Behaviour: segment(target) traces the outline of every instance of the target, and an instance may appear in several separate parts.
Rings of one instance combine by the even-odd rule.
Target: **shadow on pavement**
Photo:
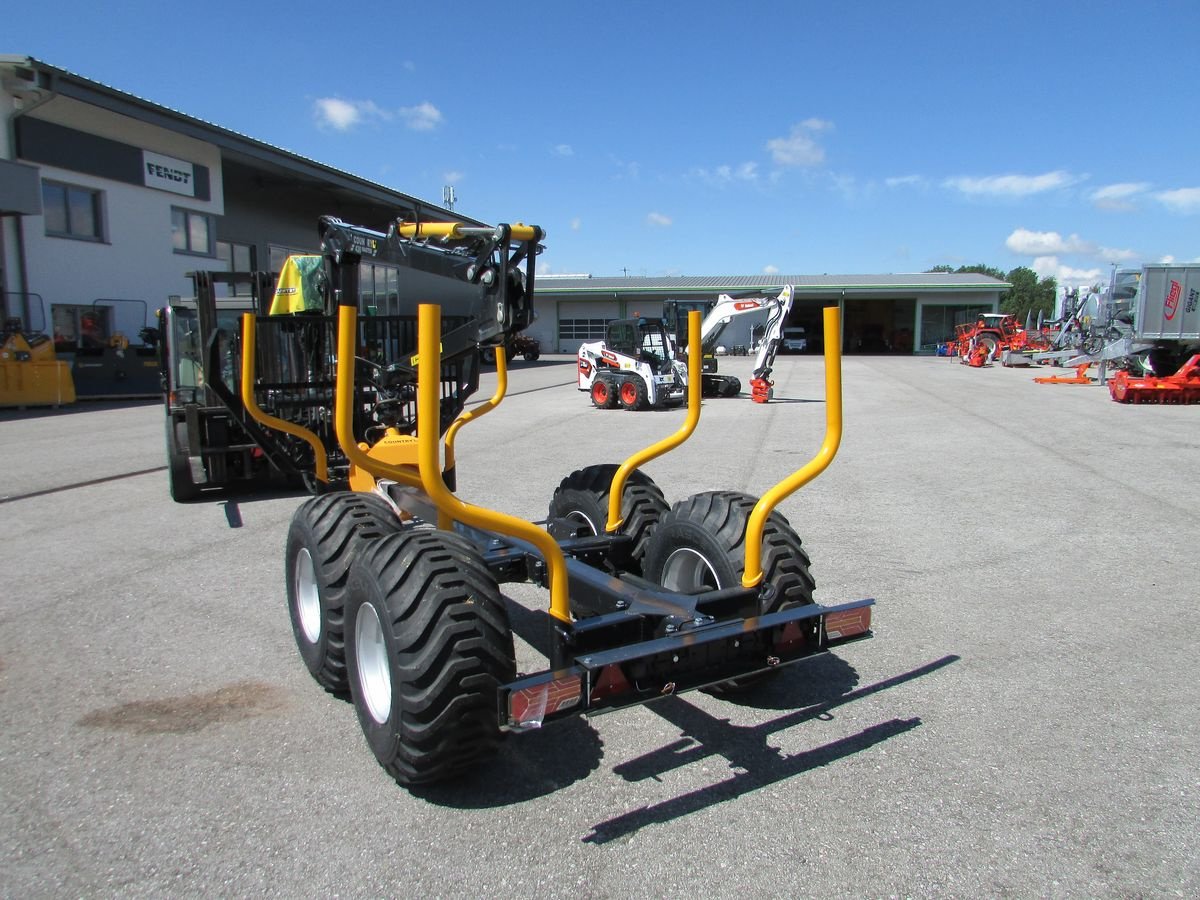
[[[615,773],[629,781],[641,781],[713,756],[722,756],[736,771],[731,778],[659,803],[627,812],[593,826],[593,831],[582,839],[585,843],[601,844],[630,835],[647,826],[679,818],[845,758],[921,726],[920,718],[893,719],[869,727],[853,735],[789,757],[767,744],[768,735],[817,718],[827,718],[832,709],[940,670],[961,658],[952,654],[913,670],[755,726],[738,726],[716,717],[678,697],[665,698],[646,707],[681,729],[684,738],[614,768]]]

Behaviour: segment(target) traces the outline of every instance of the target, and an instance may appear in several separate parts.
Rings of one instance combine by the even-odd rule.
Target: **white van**
[[[804,328],[799,326],[789,327],[783,329],[781,350],[785,353],[799,353],[804,352],[807,348],[806,332]]]

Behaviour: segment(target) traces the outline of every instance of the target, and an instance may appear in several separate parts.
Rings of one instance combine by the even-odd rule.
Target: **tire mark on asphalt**
[[[0,504],[30,499],[118,480],[164,471],[168,468],[164,465],[155,467],[68,484],[26,493],[0,497]]]

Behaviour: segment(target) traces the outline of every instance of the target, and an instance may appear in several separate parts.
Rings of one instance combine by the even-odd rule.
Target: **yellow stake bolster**
[[[532,544],[542,555],[548,568],[550,595],[550,614],[561,621],[570,623],[569,594],[565,559],[559,545],[548,532],[522,519],[502,513],[465,503],[447,489],[439,466],[440,434],[440,360],[437,350],[440,340],[440,306],[422,303],[418,309],[418,351],[420,358],[418,373],[418,459],[422,486],[442,514],[470,526],[511,536]]]
[[[746,553],[742,586],[748,588],[756,587],[764,577],[761,565],[763,532],[769,515],[781,501],[812,480],[826,469],[836,455],[842,436],[842,404],[840,312],[835,306],[824,309],[824,330],[826,398],[826,433],[821,447],[810,462],[764,494],[754,507],[748,520],[746,534]]]
[[[470,410],[459,415],[447,430],[444,441],[445,445],[445,466],[447,470],[454,469],[455,463],[454,442],[457,434],[465,424],[475,420],[494,409],[504,398],[507,388],[506,350],[502,345],[495,348],[496,357],[497,387],[492,397]]]
[[[339,445],[350,463],[361,468],[376,478],[387,478],[408,486],[421,487],[421,480],[411,468],[392,465],[371,457],[359,447],[353,432],[354,396],[354,376],[357,327],[357,310],[351,306],[339,306],[335,398],[335,428]],[[437,356],[435,344],[435,361]]]
[[[268,427],[291,434],[304,440],[314,449],[315,477],[322,482],[328,483],[327,454],[323,443],[315,433],[299,425],[270,415],[260,408],[254,396],[253,388],[255,379],[256,323],[253,313],[243,313],[243,332],[241,371],[241,395],[244,406],[251,417]]]
[[[676,448],[690,437],[700,418],[702,377],[701,326],[702,320],[700,312],[694,310],[688,312],[688,382],[687,415],[684,425],[674,434],[630,457],[618,469],[614,476],[610,489],[608,518],[605,531],[616,532],[622,524],[621,511],[623,490],[628,476],[642,465]]]

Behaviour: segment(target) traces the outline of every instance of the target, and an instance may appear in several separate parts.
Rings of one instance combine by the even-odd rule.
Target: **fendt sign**
[[[195,196],[194,168],[192,163],[155,153],[147,150],[143,150],[143,176],[145,186],[188,196]]]

